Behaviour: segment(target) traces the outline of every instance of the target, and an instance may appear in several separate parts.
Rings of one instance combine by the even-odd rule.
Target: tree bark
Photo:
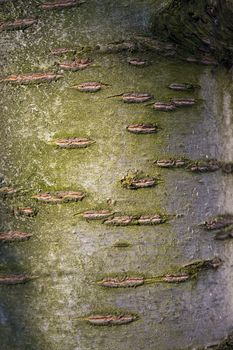
[[[18,18],[36,18],[37,22],[26,30],[0,31],[1,78],[9,81],[1,81],[0,118],[0,231],[7,233],[4,237],[26,237],[10,231],[32,234],[28,240],[0,241],[0,350],[126,350],[185,350],[201,348],[214,343],[221,343],[219,349],[232,350],[231,338],[221,342],[232,330],[233,315],[232,290],[232,248],[229,231],[228,241],[216,241],[212,233],[203,229],[204,221],[219,214],[232,213],[233,183],[231,174],[224,174],[221,170],[209,173],[192,173],[189,168],[168,169],[156,167],[156,160],[186,158],[190,161],[214,159],[232,165],[233,130],[232,125],[232,84],[230,74],[221,64],[216,69],[182,60],[190,54],[200,60],[207,55],[230,66],[232,54],[232,2],[214,1],[90,0],[80,6],[65,10],[45,12],[38,7],[39,1],[15,1],[2,1],[0,13],[2,21],[14,21]],[[40,84],[12,84],[27,74],[37,79],[34,73],[56,73],[61,77],[50,82],[51,75]],[[102,82],[101,89],[95,92],[81,92],[77,87],[86,82]],[[134,93],[133,100],[140,94],[150,98],[146,103],[123,103],[124,93]],[[216,255],[224,261],[218,270],[198,268],[207,265]],[[166,112],[153,109],[153,102],[170,103],[175,110]],[[63,71],[58,64],[76,59],[76,64],[75,71]],[[84,193],[77,202],[67,201],[67,190]],[[169,100],[190,99],[192,106],[178,107]],[[193,87],[184,91],[175,91],[168,88],[173,83]],[[93,211],[98,211],[98,215],[110,215],[109,221],[93,219]],[[197,260],[190,278],[184,265]],[[75,138],[81,138],[87,147],[78,148]],[[88,60],[86,69],[76,71],[76,67]],[[126,226],[113,226],[112,216]],[[61,56],[53,56],[54,49],[68,49],[54,52],[63,52]],[[29,207],[35,209],[34,213],[20,209]],[[137,134],[144,129],[153,133]],[[118,284],[118,288],[109,288],[109,284]],[[88,317],[97,315],[106,317],[88,319]],[[26,274],[17,279],[11,275]],[[133,59],[139,65],[129,65]],[[54,194],[42,196],[46,191]]]
[[[206,0],[202,1],[188,0],[173,0],[168,6],[155,16],[154,25],[154,33],[165,38],[173,41],[177,43],[182,53],[190,53],[194,55],[198,58],[204,55],[210,55],[214,57],[221,63],[231,66],[232,61],[233,45],[232,32],[233,34],[233,25],[231,20],[233,12],[233,5],[231,1],[219,0]]]

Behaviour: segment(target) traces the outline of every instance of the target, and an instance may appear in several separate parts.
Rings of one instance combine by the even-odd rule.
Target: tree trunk
[[[1,188],[14,188],[19,190],[13,194],[1,193],[1,232],[17,231],[31,233],[32,237],[26,241],[0,242],[0,275],[25,274],[33,279],[24,284],[0,285],[0,348],[6,350],[87,350],[92,349],[179,350],[195,349],[219,342],[232,331],[232,242],[214,240],[215,234],[204,230],[201,224],[208,219],[219,214],[232,214],[233,182],[232,174],[224,174],[221,169],[215,172],[193,173],[189,168],[171,169],[156,167],[155,160],[188,158],[188,166],[196,160],[216,159],[225,163],[232,163],[232,91],[230,74],[222,64],[216,67],[183,61],[191,54],[201,61],[206,53],[219,62],[230,64],[232,52],[231,41],[231,4],[227,2],[193,1],[106,1],[90,0],[78,7],[56,11],[47,11],[38,7],[39,1],[17,1],[6,1],[1,4],[0,15],[3,21],[13,21],[18,18],[37,18],[38,22],[23,30],[2,30],[0,34],[1,74],[3,79],[13,74],[44,73],[51,72],[64,76],[56,81],[24,85],[1,81],[1,117],[0,140]],[[218,269],[192,270],[185,283],[166,283],[164,276],[177,274],[185,264],[201,259],[201,263],[217,256],[224,261]],[[123,215],[132,216],[132,226],[112,226],[101,220],[86,220],[82,213],[90,211],[108,210],[114,213],[110,218]],[[77,202],[45,203],[36,200],[35,195],[59,191],[82,191],[86,197]],[[154,110],[152,103],[195,97],[195,105],[166,112]],[[85,138],[95,142],[85,148],[59,148],[54,141],[73,137]],[[129,278],[139,281],[137,288],[107,288],[98,283],[109,277],[125,281]],[[154,187],[131,189],[123,187],[121,181],[124,177],[126,186],[132,185],[130,172],[156,181]],[[62,70],[58,64],[75,58],[89,59],[90,66],[74,72]],[[122,93],[148,93],[154,97],[145,103],[123,103]],[[136,124],[154,124],[157,132],[149,134],[135,134],[128,131],[127,126]],[[94,93],[80,91],[72,87],[83,82],[102,82],[102,89]],[[88,323],[87,317],[97,315],[112,316],[111,326],[99,326]],[[140,225],[140,217],[160,215],[166,222],[156,225]],[[194,88],[189,91],[175,91],[168,88],[171,83],[190,83]],[[56,48],[76,49],[76,54],[70,52],[57,56],[50,52]],[[35,216],[20,215],[19,208],[35,208]],[[128,63],[134,58],[146,61],[145,65],[135,66]],[[132,323],[119,324],[125,316],[132,317]],[[224,343],[225,349],[232,348]]]

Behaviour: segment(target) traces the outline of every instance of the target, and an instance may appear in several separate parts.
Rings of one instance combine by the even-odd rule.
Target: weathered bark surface
[[[197,0],[174,0],[169,3],[166,8],[162,9],[159,14],[156,14],[154,22],[154,32],[158,35],[173,41],[178,44],[181,52],[194,54],[197,58],[206,55],[214,56],[218,61],[231,66],[233,54],[233,25],[232,21],[233,11],[233,5],[232,1],[220,0],[205,0],[201,1]]]

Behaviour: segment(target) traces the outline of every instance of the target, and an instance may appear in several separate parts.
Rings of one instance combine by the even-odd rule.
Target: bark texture
[[[220,62],[231,66],[233,51],[233,24],[232,20],[233,10],[233,5],[232,1],[220,0],[173,0],[155,16],[153,29],[154,33],[165,38],[173,41],[178,44],[182,53],[186,52],[193,54],[198,58],[205,56],[213,56]]]

